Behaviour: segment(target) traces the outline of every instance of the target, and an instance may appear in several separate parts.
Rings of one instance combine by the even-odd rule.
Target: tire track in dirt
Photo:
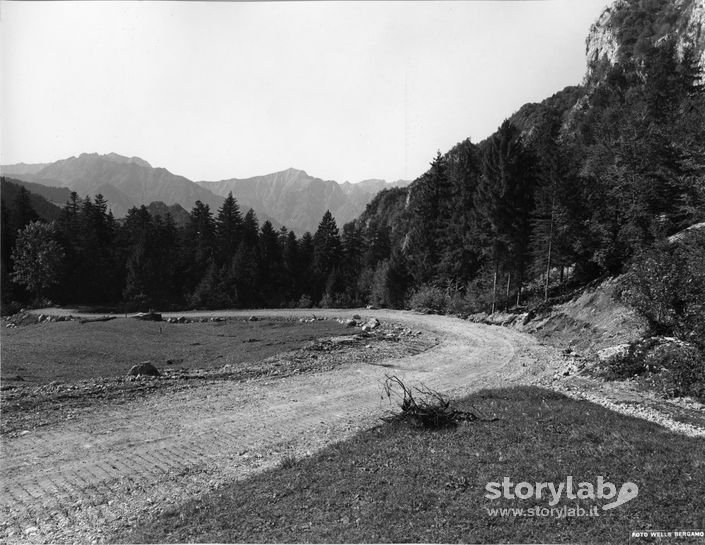
[[[378,418],[391,408],[381,397],[383,377],[391,371],[410,384],[423,384],[451,395],[462,395],[482,387],[505,385],[527,375],[517,355],[523,355],[525,363],[546,356],[530,337],[506,329],[477,325],[450,318],[389,311],[365,312],[382,320],[392,321],[436,334],[442,341],[430,351],[373,365],[355,364],[330,372],[272,380],[262,379],[250,382],[205,384],[192,390],[151,394],[140,400],[118,408],[100,407],[74,421],[54,425],[51,429],[3,440],[0,500],[0,519],[7,542],[103,541],[143,516],[156,513],[167,504],[179,503],[232,478],[240,478],[278,463],[286,455],[302,456],[380,422]],[[259,315],[293,315],[285,311],[261,311]],[[343,311],[332,311],[336,317],[347,314]]]

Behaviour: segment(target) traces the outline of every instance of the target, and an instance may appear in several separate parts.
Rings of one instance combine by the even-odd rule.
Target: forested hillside
[[[61,249],[60,263],[35,293],[61,303],[100,303],[140,308],[155,307],[353,306],[369,304],[394,307],[414,306],[462,312],[487,311],[541,302],[554,290],[623,272],[669,236],[705,219],[705,101],[698,44],[686,42],[676,29],[689,28],[680,14],[666,30],[653,31],[662,16],[674,17],[675,10],[659,10],[657,2],[620,1],[602,22],[615,42],[608,47],[603,27],[594,27],[588,40],[589,72],[582,85],[566,88],[539,104],[524,105],[483,142],[462,141],[446,153],[432,155],[428,171],[408,187],[381,191],[358,219],[340,227],[327,212],[314,233],[296,234],[266,221],[261,225],[253,211],[243,212],[231,194],[217,210],[199,201],[177,223],[167,209],[132,208],[123,222],[115,222],[102,195],[83,199],[74,193],[44,238],[53,238]],[[4,284],[3,301],[28,295],[14,289],[25,284],[9,258],[3,260],[4,273],[16,281]],[[690,10],[692,2],[678,4]]]

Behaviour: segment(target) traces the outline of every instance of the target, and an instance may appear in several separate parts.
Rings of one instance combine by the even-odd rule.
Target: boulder
[[[345,322],[346,327],[356,327],[357,325],[357,324],[356,320],[352,319],[350,319]]]
[[[369,329],[375,329],[381,325],[378,319],[376,318],[372,318],[366,322],[365,326]]]
[[[630,346],[629,344],[621,344],[615,346],[609,347],[601,350],[597,352],[597,357],[600,362],[607,362],[615,359],[619,357],[622,357],[628,354]]]
[[[248,321],[252,322],[257,321],[260,319],[256,316],[253,315],[249,317]]]
[[[148,312],[142,312],[135,315],[134,317],[140,320],[151,321],[162,321],[162,316],[160,313],[156,313],[152,311]]]
[[[161,376],[159,371],[150,361],[145,361],[131,367],[128,373],[129,376]]]

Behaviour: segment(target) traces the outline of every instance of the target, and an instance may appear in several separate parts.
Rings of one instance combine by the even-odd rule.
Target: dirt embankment
[[[647,332],[647,322],[620,301],[617,295],[618,279],[612,278],[585,288],[569,300],[546,309],[542,312],[518,314],[498,313],[491,315],[476,315],[470,318],[480,323],[500,325],[530,334],[542,342],[561,350],[563,365],[553,376],[544,378],[542,384],[572,397],[589,400],[620,413],[656,422],[673,430],[693,436],[705,436],[705,405],[690,398],[667,399],[645,388],[635,380],[607,381],[596,378],[592,371],[601,360],[620,351],[628,344],[643,338]]]

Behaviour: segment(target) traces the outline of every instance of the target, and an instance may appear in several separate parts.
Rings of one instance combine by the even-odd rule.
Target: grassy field
[[[333,320],[325,320],[308,323],[284,320],[245,321],[241,319],[218,322],[179,324],[140,321],[130,318],[119,318],[111,321],[80,323],[76,321],[47,323],[2,330],[2,383],[16,381],[19,375],[23,384],[43,384],[53,381],[70,382],[81,379],[122,376],[136,363],[149,360],[160,369],[168,364],[170,369],[217,368],[225,365],[261,360],[279,353],[299,348],[308,342],[321,337],[350,334],[356,332]]]
[[[344,542],[595,543],[665,543],[671,541],[629,540],[632,531],[647,530],[704,529],[705,521],[705,442],[675,434],[653,424],[614,413],[592,403],[575,401],[553,392],[533,387],[484,391],[457,403],[459,409],[474,407],[497,420],[468,423],[446,431],[426,431],[401,424],[384,424],[308,458],[297,460],[285,458],[277,469],[213,490],[152,520],[144,521],[129,535],[113,536],[119,542]],[[599,516],[576,517],[493,515],[487,509],[547,507],[548,499],[487,499],[486,484],[508,478],[515,482],[564,484],[571,475],[576,486],[583,481],[597,485],[598,476],[620,488],[626,481],[638,485],[638,497],[611,510],[602,510],[608,499],[567,500],[564,493],[556,507],[598,507]],[[703,539],[681,539],[677,543],[703,543]]]

